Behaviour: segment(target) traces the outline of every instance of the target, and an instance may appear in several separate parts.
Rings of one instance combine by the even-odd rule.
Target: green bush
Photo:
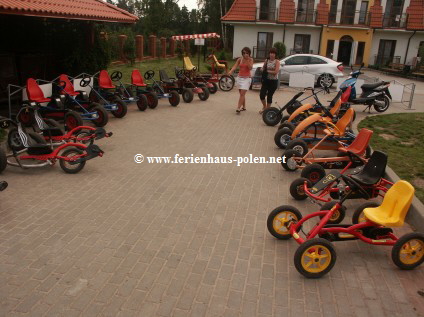
[[[286,48],[284,43],[280,42],[275,42],[273,46],[276,48],[277,52],[277,58],[280,59],[286,56]]]

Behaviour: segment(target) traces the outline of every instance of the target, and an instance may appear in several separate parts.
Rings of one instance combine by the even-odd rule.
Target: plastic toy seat
[[[354,141],[347,147],[341,147],[337,150],[345,153],[349,152],[352,152],[357,155],[362,155],[366,150],[368,146],[373,133],[373,132],[374,131],[363,128],[359,132]],[[386,164],[387,162],[387,155],[386,157]],[[378,152],[379,151],[375,151],[374,153]],[[373,157],[372,155],[371,158]]]
[[[196,68],[192,63],[189,57],[187,56],[185,56],[184,59],[184,68],[189,71],[197,70],[196,69]]]
[[[105,70],[101,70],[99,76],[99,87],[103,89],[113,89],[117,88],[113,85],[111,78],[110,79],[108,72]]]
[[[132,71],[131,77],[131,81],[132,85],[139,87],[145,87],[147,86],[144,82],[143,78],[140,73],[139,70],[136,69]]]
[[[343,116],[339,120],[336,124],[336,128],[335,135],[342,136],[340,135],[344,135],[346,129],[351,122],[352,122],[354,114],[354,110],[351,108],[349,108]]]
[[[49,98],[45,98],[43,91],[41,89],[34,78],[30,78],[28,80],[27,78],[26,90],[28,98],[31,102],[32,101],[40,103],[49,102],[52,100]]]
[[[226,67],[226,65],[224,64],[219,63],[219,62],[214,54],[213,56],[212,54],[216,67],[219,68],[225,69]]]
[[[68,95],[75,96],[79,95],[79,93],[74,90],[74,86],[73,85],[70,81],[67,75],[65,74],[61,74],[59,78],[59,82],[63,82],[66,84],[64,90]]]
[[[375,208],[365,208],[363,211],[367,219],[377,224],[388,227],[398,227],[403,225],[405,217],[411,204],[415,191],[413,186],[406,181],[400,180],[395,183],[387,192],[381,205]]]
[[[374,151],[369,160],[365,165],[363,169],[357,174],[349,176],[354,180],[361,184],[369,186],[377,183],[384,176],[388,158],[386,154],[382,152],[378,151]]]
[[[161,81],[167,84],[174,84],[174,80],[169,78],[169,77],[165,70],[161,69],[163,70],[159,70],[160,78]]]

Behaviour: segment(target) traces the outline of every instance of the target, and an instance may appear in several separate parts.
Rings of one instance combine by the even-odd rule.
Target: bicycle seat
[[[47,155],[52,153],[53,151],[51,147],[49,145],[45,144],[36,144],[29,146],[27,149],[27,153],[30,155]]]
[[[34,78],[28,78],[27,81],[26,89],[27,95],[29,100],[32,101],[40,103],[50,102],[52,100],[49,98],[45,98],[43,91],[41,89]]]
[[[385,153],[378,151],[374,151],[369,160],[365,165],[361,171],[357,174],[349,176],[355,181],[363,185],[369,186],[378,183],[382,177],[384,177],[388,157]]]
[[[116,88],[113,84],[111,79],[107,71],[105,70],[101,70],[99,76],[99,87],[103,89],[114,89]]]
[[[388,190],[381,205],[375,208],[365,208],[363,211],[367,219],[377,224],[388,227],[399,227],[403,225],[405,217],[411,204],[415,191],[413,186],[409,183],[407,181],[399,180]]]
[[[80,94],[74,90],[74,87],[70,81],[67,75],[65,74],[61,74],[59,78],[59,82],[63,82],[62,81],[66,84],[63,90],[69,95],[74,96],[76,96]]]
[[[132,85],[139,87],[146,87],[147,85],[146,83],[145,85],[143,78],[140,73],[139,70],[136,69],[132,71],[131,78]]]

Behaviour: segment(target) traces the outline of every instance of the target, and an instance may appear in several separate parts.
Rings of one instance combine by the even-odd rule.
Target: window
[[[385,40],[381,39],[379,45],[378,53],[376,63],[378,65],[386,66],[391,63],[394,57],[395,48],[396,44],[396,40]]]
[[[349,25],[353,25],[354,23],[354,19],[356,8],[356,0],[343,0],[341,19],[340,23],[342,24]]]
[[[364,54],[365,48],[365,42],[360,42],[358,43],[357,54],[355,62],[356,65],[360,65],[363,61]]]
[[[335,42],[334,40],[328,40],[327,44],[326,55],[327,58],[333,59],[334,46]]]
[[[271,32],[258,32],[258,38],[257,43],[256,54],[254,51],[254,57],[259,59],[263,59],[267,57],[268,55],[268,51],[272,48],[273,40],[273,33]]]
[[[293,49],[293,53],[309,53],[310,39],[311,35],[305,34],[295,34],[294,45]]]
[[[363,1],[362,0],[359,14],[359,18],[358,23],[361,24],[366,24],[367,20],[367,19],[368,1]]]
[[[327,64],[327,62],[317,57],[311,56],[309,60],[309,64]]]
[[[313,0],[299,0],[298,2],[297,15],[296,22],[307,23],[311,23],[313,22],[315,1]]]
[[[288,65],[304,65],[308,64],[308,61],[309,57],[307,56],[293,56],[285,61],[285,64]]]
[[[338,0],[331,0],[330,10],[329,17],[329,23],[336,23],[337,11]]]
[[[260,20],[273,21],[276,19],[276,0],[261,0],[260,3],[260,11],[259,18]]]

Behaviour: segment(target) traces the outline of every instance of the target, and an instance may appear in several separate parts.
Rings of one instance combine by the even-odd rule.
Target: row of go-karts
[[[352,131],[351,126],[355,116],[355,112],[346,101],[350,92],[339,92],[327,107],[320,102],[316,92],[311,88],[316,103],[302,104],[297,100],[304,92],[297,93],[282,109],[288,113],[280,124],[274,139],[278,147],[285,149],[282,155],[282,167],[287,171],[301,170],[301,177],[293,181],[290,187],[290,195],[297,200],[310,199],[321,206],[320,210],[304,216],[295,206],[283,205],[272,210],[267,219],[267,226],[270,233],[278,239],[288,239],[292,237],[300,244],[294,256],[294,264],[299,273],[309,278],[321,277],[330,271],[336,262],[337,256],[332,241],[360,240],[373,245],[392,245],[391,257],[394,263],[402,269],[412,269],[424,262],[424,235],[417,232],[410,233],[398,238],[393,232],[392,227],[402,226],[414,196],[414,187],[409,183],[402,180],[393,183],[385,178],[385,171],[387,163],[387,154],[377,150],[371,153],[369,144],[373,131],[362,128],[357,135]],[[345,202],[349,199],[369,199],[383,197],[382,204],[376,201],[363,203],[353,213],[351,223],[342,223],[346,213]],[[330,151],[338,153],[323,157],[323,150]]]

